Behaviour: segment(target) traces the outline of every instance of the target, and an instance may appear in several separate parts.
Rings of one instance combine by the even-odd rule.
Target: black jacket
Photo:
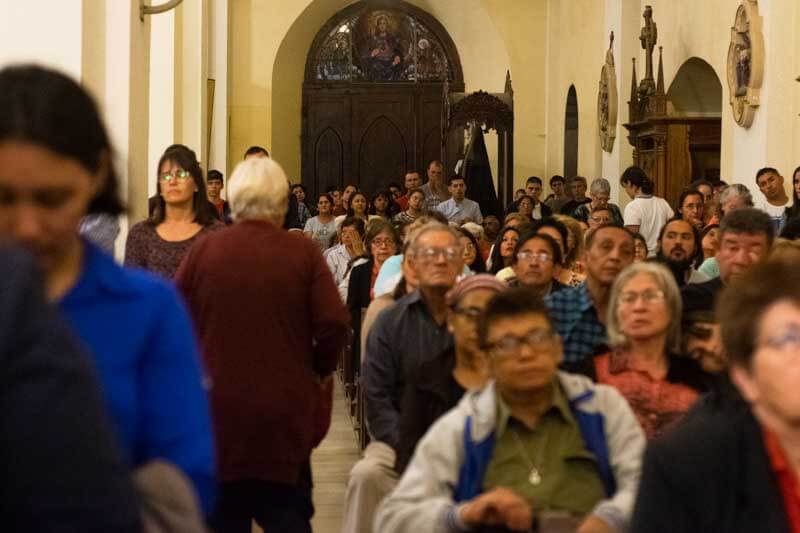
[[[371,279],[374,260],[370,259],[366,262],[352,268],[349,281],[347,299],[347,306],[350,313],[351,323],[354,333],[354,339],[360,339],[361,335],[362,309],[366,309],[369,305],[371,301],[370,295],[371,289]],[[353,342],[352,352],[354,359],[354,364],[356,369],[360,369],[360,342]]]
[[[396,460],[395,469],[401,475],[410,461],[417,444],[436,420],[455,406],[466,390],[458,384],[452,374],[456,364],[455,351],[450,347],[436,358],[421,365],[410,382],[405,387],[399,425],[399,439],[396,451]]]
[[[645,456],[641,482],[630,529],[630,533],[694,533],[698,532],[737,533],[767,532],[772,533],[789,533],[782,497],[763,443],[761,428],[748,407],[731,385],[710,395],[692,409],[681,425],[662,439],[651,442]]]
[[[88,360],[78,347],[78,343],[56,311],[46,303],[40,281],[31,258],[16,251],[0,250],[0,409],[0,520],[3,530],[69,533],[140,532],[139,504],[108,421],[98,383]]]

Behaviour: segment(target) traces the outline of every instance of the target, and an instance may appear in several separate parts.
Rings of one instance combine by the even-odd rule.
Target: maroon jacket
[[[293,234],[267,222],[244,221],[217,232],[196,243],[185,257],[176,275],[176,283],[185,296],[196,325],[211,383],[210,395],[217,446],[219,475],[222,481],[257,479],[295,484],[302,465],[307,462],[319,432],[315,427],[324,415],[321,411],[319,379],[335,370],[339,352],[346,342],[348,315],[339,297],[330,272],[315,242],[299,234]]]

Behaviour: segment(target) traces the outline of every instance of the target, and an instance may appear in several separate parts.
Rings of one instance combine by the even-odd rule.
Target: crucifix
[[[646,68],[645,75],[640,84],[639,92],[645,95],[652,95],[655,91],[655,83],[653,73],[653,53],[657,40],[657,26],[652,17],[653,12],[651,6],[647,5],[643,13],[644,23],[644,27],[641,29],[640,38],[642,49],[646,50]]]

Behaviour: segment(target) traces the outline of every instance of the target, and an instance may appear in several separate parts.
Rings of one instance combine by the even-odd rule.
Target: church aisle
[[[355,462],[359,459],[360,454],[352,424],[348,414],[341,383],[335,378],[336,390],[335,388],[331,428],[322,443],[312,454],[312,469],[314,481],[313,497],[315,512],[312,523],[314,533],[339,533],[341,529],[346,484],[350,470]]]
[[[345,489],[350,470],[360,456],[353,427],[348,414],[340,381],[336,377],[331,428],[322,443],[312,454],[312,469],[314,480],[313,500],[315,507],[315,514],[312,520],[313,533],[341,533]],[[254,524],[252,529],[253,533],[263,533],[261,529]]]

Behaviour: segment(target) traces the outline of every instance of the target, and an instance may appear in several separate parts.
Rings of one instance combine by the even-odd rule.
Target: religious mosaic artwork
[[[316,80],[324,81],[415,82],[448,80],[448,65],[443,46],[433,32],[420,21],[409,15],[400,11],[381,9],[366,11],[352,17],[333,28],[317,54],[315,69]]]
[[[609,48],[606,53],[605,63],[601,70],[599,85],[597,107],[598,128],[602,150],[610,153],[613,149],[616,133],[618,105],[618,99],[613,51],[614,33],[611,31]]]
[[[762,27],[763,21],[758,12],[758,0],[742,0],[742,4],[738,7],[731,33],[731,41],[729,47],[727,59],[727,76],[730,98],[730,102],[735,121],[741,126],[747,128],[752,124],[756,109],[759,105],[760,91],[763,79],[764,49]]]

